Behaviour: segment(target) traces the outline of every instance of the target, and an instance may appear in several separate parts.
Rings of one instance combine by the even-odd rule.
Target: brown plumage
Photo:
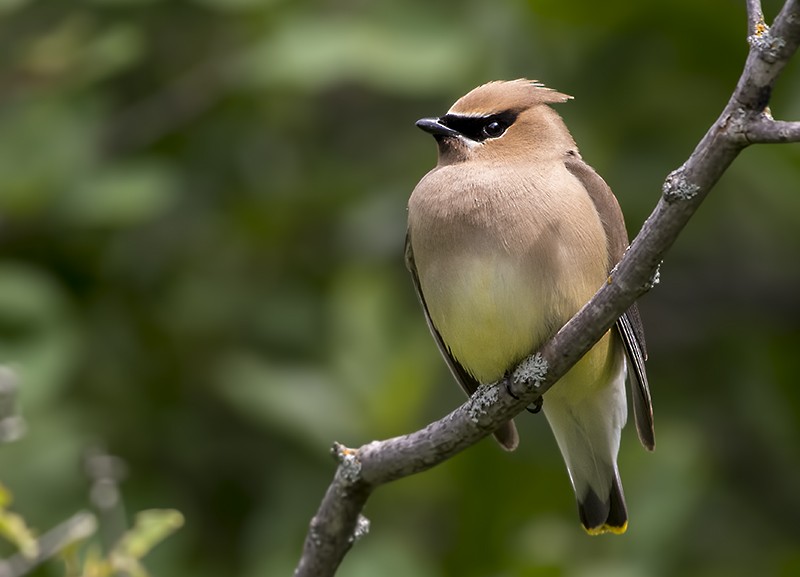
[[[570,133],[551,105],[571,98],[529,80],[486,83],[459,99],[443,117],[419,120],[418,126],[434,135],[439,147],[439,163],[419,183],[409,199],[409,225],[405,256],[430,329],[454,377],[469,395],[481,383],[495,382],[555,333],[599,288],[628,245],[623,218],[615,198],[603,180],[582,161]],[[626,354],[632,370],[634,411],[640,438],[648,449],[654,446],[650,400],[644,367],[645,349],[638,313],[634,306],[620,319],[616,331],[607,333],[544,397],[544,410],[566,462],[577,497],[582,522],[589,532],[623,532],[628,519],[616,466],[620,432],[627,415],[624,388]],[[494,434],[502,446],[511,451],[519,444],[516,429],[511,421]]]

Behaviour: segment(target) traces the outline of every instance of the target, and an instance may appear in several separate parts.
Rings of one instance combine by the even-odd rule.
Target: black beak
[[[461,136],[459,132],[446,126],[437,118],[424,118],[416,121],[416,126],[424,131],[429,133],[436,137],[456,137]]]

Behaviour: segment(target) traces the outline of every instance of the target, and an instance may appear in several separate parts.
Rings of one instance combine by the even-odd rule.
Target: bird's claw
[[[542,408],[543,404],[543,398],[540,396],[532,403],[526,407],[527,411],[532,414],[536,414],[540,412]]]
[[[516,400],[520,400],[520,399],[512,390],[510,384],[510,379],[506,378],[505,381],[505,386],[507,391],[510,396]]]
[[[526,407],[527,411],[532,414],[536,414],[540,412],[542,408],[543,404],[543,398],[540,396],[532,403]],[[516,400],[520,400],[520,398],[512,391],[509,380],[506,378],[505,385],[506,389],[509,395]]]

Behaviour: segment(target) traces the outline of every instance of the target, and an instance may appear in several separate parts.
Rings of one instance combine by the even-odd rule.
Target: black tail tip
[[[579,517],[586,532],[591,535],[598,535],[607,533],[620,534],[625,533],[628,523],[627,511],[619,480],[615,479],[612,485],[608,499],[602,500],[590,487],[582,499],[578,500]]]

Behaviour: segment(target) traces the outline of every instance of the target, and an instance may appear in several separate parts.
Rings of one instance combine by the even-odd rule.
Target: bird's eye
[[[505,131],[507,127],[506,125],[500,122],[496,121],[491,121],[484,126],[482,131],[484,135],[488,138],[496,138],[502,135]]]

